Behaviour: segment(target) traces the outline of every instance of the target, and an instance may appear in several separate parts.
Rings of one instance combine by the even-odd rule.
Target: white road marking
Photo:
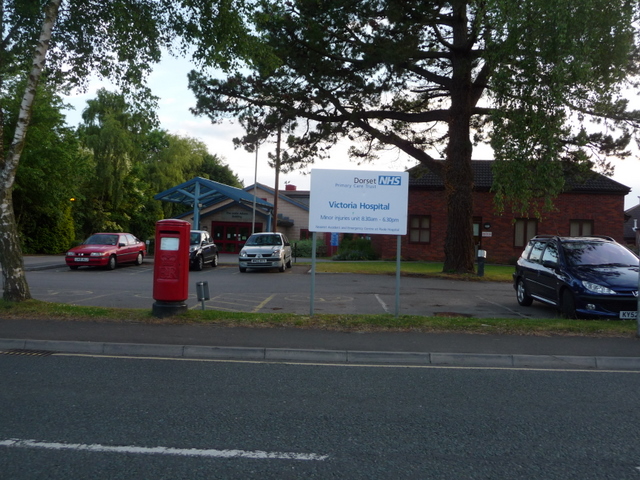
[[[286,452],[277,452],[234,450],[200,449],[184,449],[165,447],[114,446],[95,444],[77,444],[50,442],[41,442],[34,440],[7,439],[0,441],[0,447],[29,448],[36,448],[54,450],[65,450],[86,451],[102,453],[147,454],[218,458],[239,458],[262,459],[306,460],[321,461],[327,459],[328,455],[294,453]]]
[[[381,298],[378,294],[375,294],[375,296],[378,301],[386,313],[389,313],[389,309],[387,305]]]

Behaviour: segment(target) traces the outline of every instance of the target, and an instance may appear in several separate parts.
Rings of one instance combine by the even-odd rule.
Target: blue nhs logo
[[[381,185],[400,186],[401,184],[401,176],[391,175],[380,175],[378,178],[378,184]]]

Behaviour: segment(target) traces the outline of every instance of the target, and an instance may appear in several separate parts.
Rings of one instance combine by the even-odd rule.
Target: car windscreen
[[[598,242],[567,242],[563,244],[563,250],[567,263],[572,266],[638,266],[638,258],[627,249],[620,245],[612,243]]]
[[[198,233],[191,233],[190,236],[190,244],[193,245],[198,245],[200,242],[200,234]]]
[[[118,235],[97,234],[89,237],[83,244],[90,245],[116,245],[118,242]]]
[[[273,246],[282,244],[281,239],[279,235],[258,235],[254,236],[250,236],[245,245],[250,246]]]

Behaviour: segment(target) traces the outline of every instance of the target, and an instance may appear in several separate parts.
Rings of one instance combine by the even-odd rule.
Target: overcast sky
[[[206,117],[196,117],[189,112],[189,108],[195,105],[195,99],[187,84],[187,74],[191,67],[185,60],[166,57],[155,69],[149,80],[149,84],[154,94],[159,97],[159,116],[161,128],[175,134],[192,137],[203,141],[211,153],[220,156],[235,174],[248,186],[255,182],[256,155],[240,149],[234,149],[232,139],[242,135],[243,131],[238,124],[229,121],[222,124],[212,124]],[[348,159],[346,147],[334,149],[331,159],[315,165],[310,168],[362,170],[403,171],[418,163],[406,156],[390,155],[373,163],[360,166]],[[614,161],[615,171],[613,179],[633,189],[625,200],[625,209],[635,206],[639,203],[640,189],[640,159],[636,155],[623,161]],[[117,90],[95,81],[87,93],[66,98],[67,102],[74,106],[75,110],[68,113],[67,118],[70,125],[77,125],[87,100],[95,98],[95,92],[102,86],[113,91]],[[272,143],[262,146],[258,154],[257,169],[257,181],[271,187],[275,185],[275,174],[273,169],[268,166],[267,152],[275,153],[275,138]],[[280,188],[284,189],[285,182],[296,185],[299,190],[308,190],[310,185],[309,168],[292,173],[280,175]],[[492,158],[490,149],[475,149],[474,159],[487,160]]]

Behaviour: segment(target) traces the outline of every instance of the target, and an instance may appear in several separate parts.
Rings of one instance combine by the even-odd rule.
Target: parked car
[[[531,239],[518,261],[513,277],[517,300],[520,305],[529,307],[534,299],[555,306],[568,318],[587,316],[626,319],[636,318],[638,306],[638,290],[639,258],[632,252],[609,237],[562,237],[541,235]]]
[[[283,273],[287,268],[291,268],[292,254],[290,242],[284,234],[280,233],[255,233],[248,238],[239,255],[239,268],[240,272],[246,272],[247,268],[257,268],[262,269],[273,268],[277,268]]]
[[[217,267],[219,262],[219,255],[218,248],[211,238],[207,231],[195,230],[190,231],[190,269],[201,271],[206,263],[210,263],[212,267]]]
[[[67,265],[73,270],[77,269],[81,266],[104,267],[113,270],[118,264],[125,263],[134,263],[137,265],[141,265],[146,254],[146,245],[132,234],[128,233],[95,233],[88,238],[81,244],[67,251],[65,258]]]

